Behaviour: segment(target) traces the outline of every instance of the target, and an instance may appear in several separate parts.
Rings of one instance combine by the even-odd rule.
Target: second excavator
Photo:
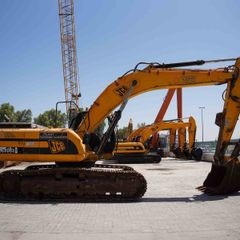
[[[213,194],[227,194],[239,191],[240,187],[240,166],[238,158],[240,149],[239,142],[235,143],[234,149],[230,156],[226,156],[226,150],[231,141],[231,137],[238,119],[240,108],[240,77],[239,72],[240,58],[209,61],[200,61],[166,64],[150,63],[143,69],[138,69],[139,65],[114,81],[106,88],[94,102],[88,111],[79,114],[75,121],[76,130],[68,129],[0,129],[0,161],[54,162],[54,164],[47,164],[31,165],[23,170],[8,170],[0,173],[0,198],[10,200],[71,200],[75,201],[96,200],[135,200],[141,198],[146,190],[146,180],[141,174],[129,167],[94,164],[99,159],[108,158],[115,149],[116,139],[114,130],[120,118],[128,99],[145,92],[160,89],[205,86],[227,84],[223,111],[217,114],[216,123],[220,128],[214,160],[211,171],[199,190]],[[221,68],[205,70],[179,69],[179,67],[185,67],[213,62],[226,61],[232,61],[236,61],[234,65]],[[94,131],[120,103],[120,107],[109,119],[109,127],[102,137],[97,136]]]
[[[188,123],[182,123],[182,88],[175,89],[173,88],[168,90],[160,109],[153,124],[144,126],[137,129],[133,131],[132,119],[130,119],[127,130],[127,134],[124,141],[117,141],[116,148],[114,151],[114,155],[113,159],[117,161],[117,163],[159,163],[163,156],[167,156],[170,150],[175,154],[176,157],[186,157],[191,160],[192,156],[199,160],[201,158],[201,154],[193,154],[198,153],[200,149],[195,149],[194,147],[190,147],[190,152],[187,147],[186,140],[186,128],[189,127],[189,131],[191,129],[189,137],[192,142],[190,142],[190,146],[193,146],[195,137],[196,127],[195,120],[191,117],[191,121]],[[177,119],[169,121],[170,120],[163,120],[163,119],[175,92],[177,93]],[[171,145],[170,149],[167,145],[168,140],[168,136],[159,136],[159,132],[165,130],[169,130],[170,145]],[[178,146],[177,148],[175,142],[177,131],[178,133]],[[193,135],[194,139],[191,139]]]
[[[184,122],[178,119],[171,120],[167,120],[140,128],[130,134],[127,141],[138,141],[144,144],[147,149],[152,150],[156,150],[159,146],[159,142],[153,142],[153,137],[154,133],[162,131],[169,131],[169,139],[170,151],[174,153],[178,157],[184,157],[188,159],[195,158],[193,159],[200,160],[202,150],[195,147],[196,123],[194,118],[190,115],[188,122]],[[179,139],[178,142],[178,146],[176,146],[176,134],[177,130]],[[187,148],[186,135],[186,130],[188,133],[188,146]]]
[[[169,150],[177,156],[175,157],[200,160],[202,155],[201,149],[195,147],[196,124],[194,117],[189,117],[188,123],[178,119],[174,120],[168,120],[162,121],[158,123],[147,125],[132,132],[128,137],[127,141],[118,143],[114,152],[114,158],[120,163],[150,163],[154,162],[156,163],[161,161],[161,157],[165,156],[164,150],[167,146],[166,141],[167,143],[166,136],[163,138],[159,138],[159,131],[169,131],[170,148]],[[178,130],[178,146],[176,146],[176,133]],[[186,139],[186,128],[188,133],[188,145]],[[154,134],[158,135],[157,139],[154,139]],[[162,141],[165,144],[161,144]]]

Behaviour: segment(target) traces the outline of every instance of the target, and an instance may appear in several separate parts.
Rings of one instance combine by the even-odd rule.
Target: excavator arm
[[[217,114],[216,117],[216,123],[220,128],[217,145],[216,150],[215,159],[216,163],[222,164],[222,161],[227,148],[230,141],[237,122],[239,116],[240,108],[240,80],[239,73],[240,59],[238,59],[236,65],[235,71],[232,78],[232,81],[229,82],[226,90],[224,107],[222,112]]]
[[[235,66],[235,70],[231,81],[228,83],[225,96],[225,101],[224,106],[222,112],[216,115],[216,124],[220,127],[216,149],[214,157],[214,163],[210,172],[207,177],[202,186],[198,187],[199,190],[205,192],[212,194],[227,194],[239,191],[240,189],[240,163],[238,158],[240,150],[240,143],[239,141],[235,143],[235,147],[230,157],[226,156],[225,155],[227,148],[231,143],[230,141],[238,119],[240,111],[240,78],[239,73],[240,59],[237,59]]]

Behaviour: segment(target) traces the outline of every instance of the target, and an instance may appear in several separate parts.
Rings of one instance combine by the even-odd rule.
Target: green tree
[[[128,127],[124,127],[119,129],[118,130],[118,139],[122,140],[126,138],[127,137]]]
[[[40,114],[35,118],[34,119],[34,123],[37,124],[48,127],[65,127],[65,126],[67,122],[67,117],[65,113],[62,113],[59,109],[57,112],[57,120],[56,117],[56,113],[55,109],[51,109],[44,112],[45,113]]]
[[[3,103],[2,105],[1,103],[0,110],[0,120],[1,122],[5,121],[6,117],[7,116],[10,120],[11,121],[15,120],[14,119],[14,108],[11,104],[10,106],[10,103]]]
[[[32,113],[30,109],[24,109],[26,110],[18,111],[15,113],[15,121],[18,122],[31,122],[32,120]]]
[[[15,110],[14,106],[10,105],[10,103],[2,103],[0,107],[0,122],[6,121],[6,118],[9,118],[10,121],[17,122],[31,122],[32,120],[32,113],[30,109],[27,109],[20,111],[15,112]]]

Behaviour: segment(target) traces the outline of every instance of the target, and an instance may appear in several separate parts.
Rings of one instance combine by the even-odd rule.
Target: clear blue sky
[[[80,89],[82,93],[81,105],[88,108],[106,86],[123,73],[130,69],[140,61],[172,62],[205,59],[212,59],[234,57],[240,56],[240,44],[239,19],[240,1],[234,0],[204,0],[200,1],[188,0],[184,1],[158,0],[75,0],[75,15],[80,83]],[[44,111],[54,107],[56,102],[64,99],[64,95],[60,43],[58,8],[57,0],[37,0],[2,0],[0,11],[0,80],[1,86],[0,103],[9,102],[18,110],[30,108],[35,116]],[[223,103],[221,97],[224,87],[203,87],[199,88],[183,89],[183,112],[186,117],[191,115],[196,118],[198,125],[197,140],[201,139],[201,126],[199,106],[204,106],[205,138],[211,140],[217,137],[218,128],[214,125],[215,113],[221,111]],[[133,118],[134,126],[141,122],[151,123],[155,118],[161,104],[166,91],[155,91],[138,96],[130,101],[120,122],[120,126],[127,125],[129,118]],[[172,102],[165,119],[176,117],[176,103]],[[216,65],[208,65],[210,69]]]

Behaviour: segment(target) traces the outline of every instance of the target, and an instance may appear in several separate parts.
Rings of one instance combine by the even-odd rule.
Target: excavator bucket
[[[233,158],[224,165],[218,165],[215,163],[212,164],[212,167],[210,172],[207,177],[202,186],[198,187],[197,189],[203,192],[211,195],[215,195],[230,194],[238,192],[240,189],[240,162],[237,158]]]

